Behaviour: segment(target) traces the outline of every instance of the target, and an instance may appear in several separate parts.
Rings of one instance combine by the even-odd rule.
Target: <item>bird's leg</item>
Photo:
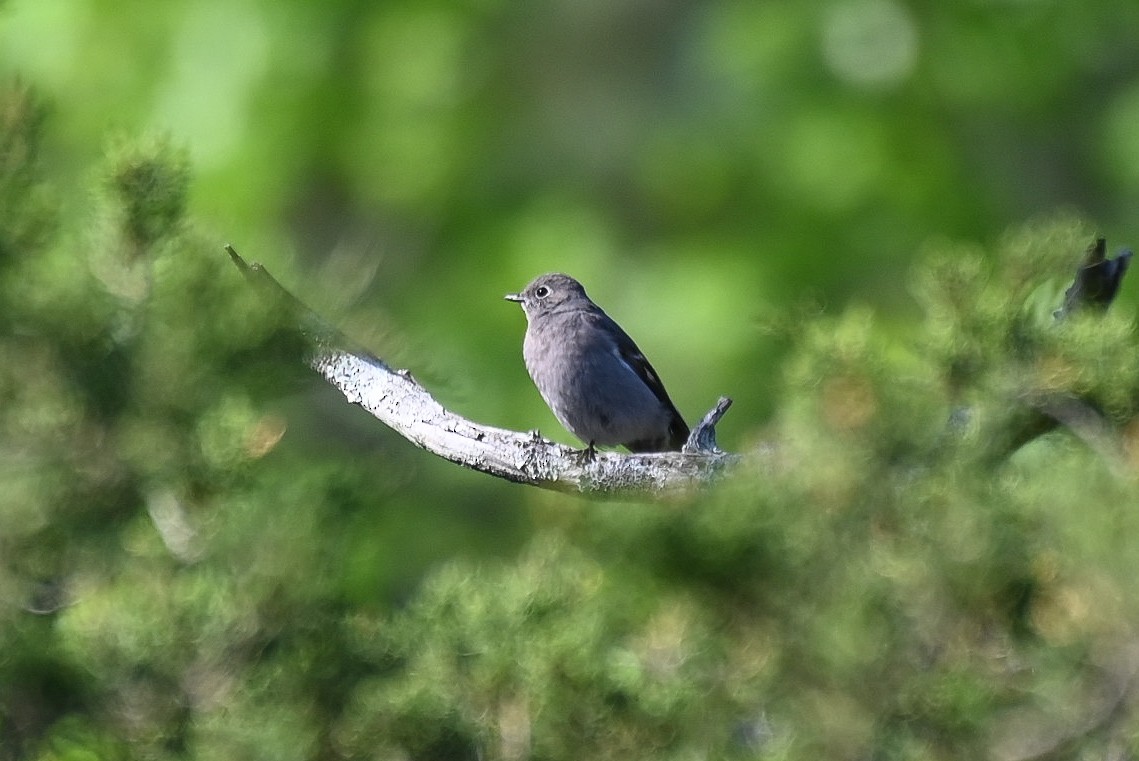
[[[579,465],[585,465],[593,462],[596,458],[597,454],[597,450],[595,446],[595,442],[591,440],[584,449],[576,451],[575,454]]]

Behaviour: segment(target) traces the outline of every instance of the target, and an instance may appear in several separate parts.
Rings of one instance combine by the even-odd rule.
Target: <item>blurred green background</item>
[[[771,490],[742,486],[680,506],[597,505],[509,485],[434,460],[370,419],[305,371],[221,251],[227,242],[355,338],[420,379],[445,405],[477,421],[573,442],[540,401],[520,361],[524,317],[501,297],[544,271],[568,271],[639,341],[690,421],[727,393],[737,401],[719,429],[723,446],[743,451],[804,412],[794,393],[834,392],[801,354],[878,355],[863,333],[861,304],[874,310],[873,330],[904,346],[920,332],[912,266],[930,251],[986,252],[1009,228],[1061,212],[1088,220],[1115,245],[1139,241],[1139,5],[1132,0],[909,1],[471,0],[467,2],[12,0],[0,3],[1,173],[0,588],[0,759],[958,757],[963,748],[999,756],[1014,744],[989,722],[1025,694],[1083,694],[1073,671],[1104,660],[1083,635],[1111,627],[1079,605],[1120,592],[1136,567],[1111,525],[1052,524],[1082,492],[1058,465],[1082,455],[1037,453],[1055,478],[1027,498],[1007,482],[944,477],[921,496],[879,489],[857,446],[796,443],[795,455],[826,470]],[[854,530],[908,537],[890,550],[845,541],[853,495],[885,509]],[[893,408],[895,428],[938,430],[948,409],[925,398]],[[1046,636],[1016,657],[1037,667],[1038,681],[996,668],[1017,635],[1040,623]],[[1111,568],[1066,578],[1053,539],[1075,536],[1090,569],[1110,550]],[[931,523],[950,527],[945,548],[900,505],[948,491]],[[1054,594],[993,625],[988,615],[1055,581]],[[1104,503],[1126,503],[1107,478],[1092,478]],[[898,674],[937,660],[913,685]],[[1126,288],[1116,312],[1133,315],[1136,298]],[[1042,732],[1055,715],[1016,718]],[[820,315],[849,315],[812,329]]]

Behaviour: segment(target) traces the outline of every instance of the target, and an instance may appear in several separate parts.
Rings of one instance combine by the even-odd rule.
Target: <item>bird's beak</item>
[[[518,293],[514,293],[512,294],[506,294],[504,297],[505,300],[515,302],[520,304],[523,300],[522,294]]]

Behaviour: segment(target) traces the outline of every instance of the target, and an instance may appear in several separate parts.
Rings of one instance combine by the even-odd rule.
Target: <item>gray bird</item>
[[[538,390],[560,423],[590,447],[622,445],[633,452],[677,451],[684,445],[690,430],[669,397],[655,370],[625,331],[590,300],[580,282],[564,274],[556,273],[538,276],[521,293],[504,296],[508,300],[520,303],[528,320],[523,349],[526,367]]]

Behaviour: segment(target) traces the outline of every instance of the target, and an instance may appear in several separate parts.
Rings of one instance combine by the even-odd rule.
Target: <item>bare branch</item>
[[[723,397],[693,430],[682,452],[639,454],[600,452],[586,458],[581,451],[544,439],[537,432],[521,433],[479,424],[446,409],[406,370],[396,370],[355,344],[293,297],[260,264],[245,262],[230,245],[225,248],[234,262],[260,290],[288,308],[313,348],[307,363],[353,402],[416,445],[455,464],[515,482],[563,492],[574,492],[602,498],[656,498],[683,493],[714,479],[741,458],[720,451],[715,444],[715,426],[732,402]]]
[[[1095,452],[1122,475],[1125,471],[1125,448],[1123,440],[1106,418],[1088,402],[1075,396],[1060,394],[1048,394],[1043,396],[1033,402],[1033,408],[1070,431],[1090,449]]]

